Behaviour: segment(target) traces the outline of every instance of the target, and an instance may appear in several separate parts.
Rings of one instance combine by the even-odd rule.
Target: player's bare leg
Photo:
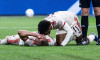
[[[92,35],[87,36],[87,43],[86,41],[82,41],[82,35],[76,38],[76,41],[77,45],[82,45],[86,45],[88,43],[89,44],[94,40],[96,39],[97,40],[96,36],[94,34],[90,34]],[[62,34],[60,34],[56,35],[56,39],[57,45],[60,45],[61,43],[64,39],[66,35],[66,33]],[[73,39],[72,37],[71,39]],[[69,41],[68,40],[68,42],[69,42]],[[86,43],[86,44],[85,44],[85,43]]]
[[[60,34],[56,35],[56,39],[57,45],[60,45],[63,40],[65,39],[66,33],[62,34]],[[76,40],[77,45],[83,45],[82,42],[82,34],[80,37],[76,38],[72,36],[72,38],[68,41],[67,42],[67,43],[73,40]]]
[[[58,46],[59,46],[64,39],[65,39],[66,33],[62,34],[60,34],[56,35],[56,42]]]

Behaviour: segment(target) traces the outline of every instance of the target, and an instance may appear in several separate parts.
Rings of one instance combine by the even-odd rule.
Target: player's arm
[[[73,34],[73,30],[71,28],[64,20],[60,19],[58,22],[58,26],[62,29],[63,27],[63,31],[64,29],[67,33],[64,40],[62,41],[61,45],[64,46],[68,43],[70,39]]]
[[[35,33],[25,30],[19,30],[18,33],[21,39],[23,40],[27,40],[28,38],[28,36],[33,36],[38,38],[42,38],[41,37],[39,34]]]
[[[70,39],[73,34],[73,31],[70,26],[66,23],[65,24],[63,27],[63,28],[67,33],[64,40],[62,41],[61,45],[64,46],[68,43]]]

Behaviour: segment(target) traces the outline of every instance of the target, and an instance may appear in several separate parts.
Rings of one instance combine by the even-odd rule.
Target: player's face
[[[38,38],[36,38],[35,43],[37,46],[40,46],[40,42]]]
[[[36,45],[39,46],[48,46],[48,41],[45,39],[38,39],[38,37],[35,41]]]

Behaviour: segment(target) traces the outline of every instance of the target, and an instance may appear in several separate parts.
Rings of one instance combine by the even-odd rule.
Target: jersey
[[[20,39],[19,35],[11,35],[13,36],[8,36],[4,39],[1,41],[5,40],[5,44],[9,44],[18,45],[24,45],[33,46],[37,46],[35,42],[36,38],[37,37],[29,36],[28,37],[28,38],[25,42],[21,39]],[[56,41],[57,40],[53,40],[50,36],[46,35],[45,36],[46,40],[47,38],[48,44],[49,46],[54,45],[55,45]],[[38,32],[33,32],[36,33],[38,34]],[[2,42],[2,44],[3,44],[3,43]]]
[[[76,22],[74,19],[76,17],[77,18],[74,13],[66,11],[60,11],[56,12],[52,14],[51,14],[45,18],[43,19],[49,21],[50,21],[52,26],[54,26],[51,28],[55,29],[59,29],[62,28],[65,24],[66,23],[70,26],[72,27]]]
[[[56,40],[55,40],[50,37],[51,36],[45,35],[45,37],[48,41],[48,45],[51,46],[56,44]]]
[[[34,41],[36,38],[37,37],[29,36],[29,38],[26,42],[25,40],[25,45],[33,46],[37,46],[35,42]],[[45,36],[46,40],[47,39],[49,47],[50,46],[55,45],[56,44],[56,40],[53,40],[50,36],[46,35]]]
[[[59,29],[59,31],[62,30],[64,30],[67,34],[64,40],[64,41],[67,40],[65,41],[69,40],[70,40],[70,39],[73,34],[77,37],[78,37],[82,34],[81,27],[81,26],[78,19],[77,15],[71,12],[67,11],[60,11],[56,12],[52,14],[51,14],[45,18],[43,19],[49,21],[50,21],[52,28],[53,29]],[[63,44],[66,45],[66,43]]]
[[[57,29],[62,30],[65,24],[68,24],[65,26],[69,27],[67,26],[71,27],[71,28],[74,32],[74,33],[77,37],[81,35],[82,34],[81,31],[81,26],[77,16],[75,16],[77,15],[73,13],[68,11],[60,11],[56,12],[52,14],[51,14],[47,17],[43,19],[51,22],[52,29]],[[66,30],[66,32],[67,32],[67,31]]]
[[[30,36],[29,37],[27,41],[25,41],[25,45],[33,46],[37,46],[34,40],[36,39],[36,37]],[[48,41],[48,45],[51,46],[56,44],[56,40],[53,40],[50,36],[46,35],[45,36],[46,40]]]
[[[24,45],[24,41],[20,39],[19,35],[11,35],[13,36],[8,36],[4,39],[7,40],[7,44],[11,44],[18,45]]]
[[[25,41],[25,45],[32,46],[37,46],[35,42],[36,37],[30,36],[27,37],[29,38]]]
[[[11,35],[13,36],[8,36],[4,39],[7,40],[7,44],[20,45],[25,45],[32,46],[36,46],[36,43],[35,45],[34,41],[36,38],[37,37],[29,36],[28,37],[28,38],[25,42],[21,39],[20,39],[19,35]]]

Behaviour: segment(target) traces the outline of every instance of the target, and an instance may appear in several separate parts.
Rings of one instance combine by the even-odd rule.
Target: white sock
[[[7,44],[7,39],[3,39],[0,41],[0,45],[4,45]]]
[[[90,44],[95,38],[95,36],[93,35],[89,35],[88,37]]]

